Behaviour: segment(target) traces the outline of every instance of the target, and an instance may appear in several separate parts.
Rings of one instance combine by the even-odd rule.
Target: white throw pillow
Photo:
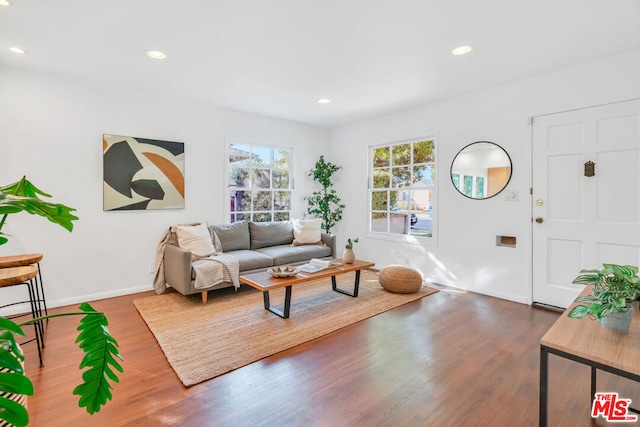
[[[321,243],[321,229],[322,219],[315,219],[301,220],[293,219],[293,226],[294,238],[293,245],[317,244]]]
[[[209,256],[215,253],[215,250],[208,227],[206,223],[202,223],[194,226],[176,226],[176,234],[178,239],[178,243],[180,247],[190,251],[194,255],[205,257]]]

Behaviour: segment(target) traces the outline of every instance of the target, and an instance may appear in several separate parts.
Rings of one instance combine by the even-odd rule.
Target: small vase
[[[352,264],[355,260],[355,255],[352,249],[345,249],[342,258],[344,263],[348,264]]]
[[[628,310],[625,312],[619,312],[615,310],[610,313],[606,316],[601,319],[601,326],[605,329],[615,332],[622,333],[628,333],[633,315],[634,309],[633,305],[628,305]]]

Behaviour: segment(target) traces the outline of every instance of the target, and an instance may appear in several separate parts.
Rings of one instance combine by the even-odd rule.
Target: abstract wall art
[[[175,209],[184,208],[184,143],[107,134],[103,134],[103,210],[107,211],[116,210],[134,210]]]

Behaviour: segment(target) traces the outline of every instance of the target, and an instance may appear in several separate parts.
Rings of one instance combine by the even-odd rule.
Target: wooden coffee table
[[[239,277],[240,281],[250,286],[263,292],[264,308],[283,318],[289,318],[292,289],[293,285],[299,285],[313,281],[320,278],[331,277],[332,285],[332,290],[353,297],[358,297],[360,274],[361,270],[375,266],[375,263],[361,260],[357,260],[352,264],[345,264],[315,273],[299,273],[295,276],[283,278],[272,277],[267,271],[246,274]],[[336,282],[336,276],[342,274],[348,273],[355,272],[355,279],[353,292],[348,291],[338,288]],[[285,294],[284,309],[280,310],[271,306],[268,291],[285,287]],[[340,259],[336,259],[337,262],[344,262]]]

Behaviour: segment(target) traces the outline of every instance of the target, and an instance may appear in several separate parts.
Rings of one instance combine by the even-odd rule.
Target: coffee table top
[[[332,261],[342,262],[342,265],[317,272],[318,273],[307,273],[301,272],[294,276],[282,278],[273,277],[266,271],[246,274],[239,277],[240,281],[262,291],[266,291],[307,282],[321,278],[330,277],[349,272],[361,270],[375,266],[375,263],[362,260],[356,260],[351,264],[344,264],[342,259],[336,259]]]

